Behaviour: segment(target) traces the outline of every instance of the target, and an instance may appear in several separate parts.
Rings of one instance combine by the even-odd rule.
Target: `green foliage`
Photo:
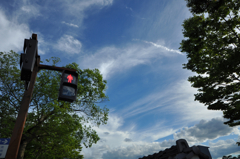
[[[72,103],[57,100],[60,83],[61,72],[46,70],[40,70],[38,73],[29,110],[28,115],[23,134],[20,147],[27,144],[24,158],[83,158],[83,156],[78,154],[82,148],[82,143],[86,147],[90,147],[100,139],[97,134],[96,131],[86,124],[90,122],[92,125],[99,126],[107,123],[109,110],[106,107],[102,108],[95,104],[108,100],[108,98],[104,92],[106,88],[106,81],[102,79],[102,76],[98,69],[91,70],[89,69],[81,70],[75,62],[64,67],[69,68],[76,69],[79,75],[78,84],[77,100]],[[20,106],[21,101],[24,91],[24,82],[20,80],[20,71],[17,67],[19,64],[19,55],[11,50],[9,53],[0,52],[0,118],[0,138],[10,138]],[[59,58],[55,58],[51,58],[46,60],[51,65],[56,65],[60,60]]]
[[[230,156],[223,156],[222,159],[239,159],[240,157],[240,155],[237,156],[239,157],[232,157],[232,155],[228,155]]]
[[[195,100],[208,106],[208,110],[219,110],[223,111],[223,117],[230,120],[223,123],[232,127],[240,125],[240,78],[239,74],[240,70],[240,33],[239,35],[240,27],[240,18],[239,13],[240,5],[239,0],[186,0],[188,6],[193,14],[193,17],[185,20],[183,24],[183,32],[185,39],[182,40],[180,48],[182,52],[186,52],[188,60],[188,64],[183,64],[183,69],[188,69],[200,75],[194,76],[188,78],[194,88],[198,88],[199,93],[195,94]],[[223,156],[224,159],[231,158],[231,156]],[[240,146],[239,142],[235,143]]]
[[[43,129],[43,126],[34,132],[33,131],[32,135],[37,136],[26,146],[25,158],[54,158],[52,157],[59,158],[83,158],[78,154],[81,150],[81,148],[80,144],[79,144],[83,137],[83,131],[80,119],[77,115],[69,115],[68,113],[59,111],[58,115],[53,116],[53,114],[48,120],[47,119]],[[75,133],[79,131],[82,135],[78,135]],[[27,134],[26,132],[23,134]]]
[[[198,76],[189,77],[189,81],[191,82],[193,87],[198,88],[199,93],[195,94],[195,100],[205,104],[211,110],[222,110],[224,115],[223,117],[230,120],[223,123],[232,126],[240,125],[240,93],[239,95],[240,87],[239,83],[240,79],[239,77],[240,63],[239,61],[240,57],[239,46],[240,38],[239,34],[236,30],[240,31],[239,29],[240,25],[240,18],[238,14],[239,13],[240,3],[235,0],[227,0],[212,1],[208,0],[200,1],[192,1],[188,0],[187,4],[194,16],[184,21],[183,26],[184,27],[183,34],[188,39],[182,40],[181,46],[182,52],[187,52],[188,63],[183,65],[185,69],[188,69],[199,74]],[[233,159],[237,157],[231,158],[231,155],[227,157],[223,155],[223,159]],[[240,142],[237,142],[238,146],[240,146]],[[206,18],[205,16],[207,12],[208,16]]]
[[[222,110],[224,115],[223,117],[230,120],[223,123],[232,126],[240,125],[240,80],[239,71],[240,73],[240,33],[239,35],[240,27],[240,19],[239,12],[240,4],[238,0],[186,0],[188,6],[193,14],[193,17],[185,20],[183,24],[183,32],[185,39],[182,40],[180,48],[182,52],[186,52],[188,60],[188,64],[183,64],[183,69],[188,69],[199,74],[198,76],[193,76],[188,78],[194,88],[198,88],[199,93],[195,94],[195,100],[196,100],[206,105],[211,110]]]

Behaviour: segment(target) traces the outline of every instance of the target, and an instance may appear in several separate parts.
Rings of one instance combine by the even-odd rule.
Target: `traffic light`
[[[38,47],[38,41],[35,39],[25,39],[24,43],[23,52],[25,52],[21,54],[20,61],[21,76],[21,80],[28,81],[30,81],[34,66],[36,59]]]
[[[78,75],[76,72],[64,70],[61,77],[61,81],[60,86],[58,100],[60,100],[72,102],[76,100],[77,93],[77,89]]]

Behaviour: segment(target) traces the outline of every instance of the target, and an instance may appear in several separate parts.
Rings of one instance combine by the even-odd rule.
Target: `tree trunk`
[[[33,138],[31,137],[26,137],[24,140],[23,137],[20,145],[17,159],[23,159],[24,157],[25,150],[27,145]]]

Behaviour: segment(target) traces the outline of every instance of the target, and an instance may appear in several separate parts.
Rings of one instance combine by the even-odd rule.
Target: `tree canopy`
[[[183,24],[183,32],[185,39],[182,40],[180,48],[182,52],[186,52],[188,60],[188,64],[183,64],[183,69],[188,69],[200,75],[194,76],[188,78],[194,88],[198,88],[199,93],[195,94],[195,100],[205,104],[211,110],[222,110],[224,115],[223,117],[230,120],[223,123],[232,126],[240,125],[240,93],[239,95],[240,87],[240,49],[239,41],[240,43],[240,19],[239,12],[240,4],[238,0],[186,0],[188,6],[193,14],[193,17],[185,20]]]
[[[103,79],[98,69],[87,69],[81,70],[75,62],[64,67],[69,68],[76,69],[79,76],[78,81],[77,100],[72,103],[62,101],[58,101],[58,93],[60,84],[61,72],[46,70],[40,70],[38,73],[32,97],[19,151],[19,158],[46,158],[83,158],[83,156],[79,154],[83,145],[86,147],[90,147],[100,139],[95,130],[90,125],[100,126],[102,124],[106,124],[108,119],[108,110],[106,107],[102,108],[97,104],[104,101],[109,100],[105,93],[107,81]],[[24,91],[24,82],[20,80],[20,71],[18,67],[20,55],[12,51],[11,51],[7,53],[0,52],[0,124],[0,138],[10,138],[12,134],[13,129],[20,106]],[[45,62],[55,66],[60,60],[59,58],[54,57],[45,60]]]
[[[232,127],[240,125],[240,72],[240,12],[239,14],[240,5],[239,0],[186,0],[187,4],[193,16],[183,22],[183,32],[185,39],[182,40],[180,48],[182,52],[186,52],[188,60],[188,64],[183,64],[184,68],[196,73],[199,75],[190,77],[187,79],[192,83],[192,87],[198,88],[199,93],[195,94],[195,100],[206,105],[209,110],[219,110],[223,111],[223,117],[229,120],[223,123]],[[238,146],[240,146],[240,142],[237,142]]]
[[[232,157],[232,155],[227,155],[229,156],[223,156],[222,159],[239,159],[240,157],[240,155],[239,155],[236,157]]]

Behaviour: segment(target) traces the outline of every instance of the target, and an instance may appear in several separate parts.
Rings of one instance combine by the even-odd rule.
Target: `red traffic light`
[[[66,72],[66,71],[62,74],[62,78],[63,82],[74,84],[77,84],[77,77],[76,73],[72,72]]]
[[[78,75],[76,72],[64,70],[62,74],[62,77],[60,85],[59,94],[58,99],[60,100],[72,102],[76,100],[77,91],[77,87]]]
[[[68,82],[69,83],[71,83],[73,79],[73,76],[72,78],[71,74],[67,76]]]

